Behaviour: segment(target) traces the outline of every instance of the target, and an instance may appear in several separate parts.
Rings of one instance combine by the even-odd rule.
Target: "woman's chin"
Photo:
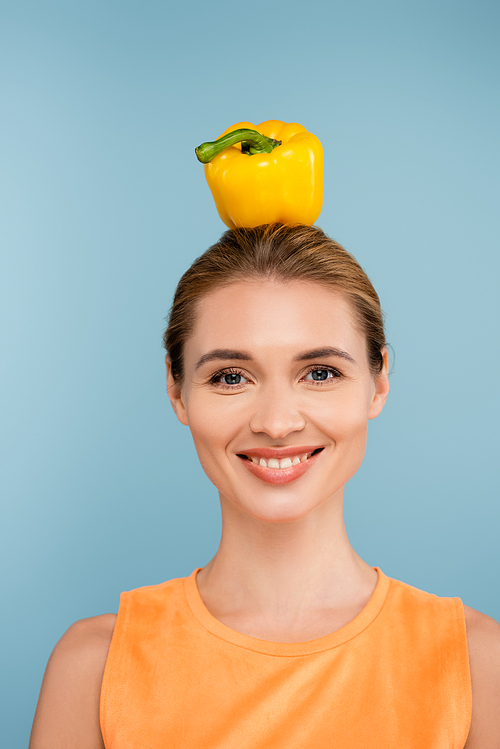
[[[266,497],[258,498],[254,495],[251,502],[244,498],[237,497],[228,498],[221,494],[221,503],[229,502],[231,507],[243,515],[264,523],[274,524],[281,524],[297,522],[303,519],[312,513],[321,505],[327,500],[312,502],[304,502],[303,497],[296,498],[292,496],[272,497]]]

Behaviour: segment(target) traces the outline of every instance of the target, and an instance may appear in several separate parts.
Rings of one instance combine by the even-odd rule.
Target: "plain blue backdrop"
[[[45,664],[55,642],[75,619],[117,610],[120,591],[182,575],[207,562],[217,548],[220,525],[217,494],[200,469],[187,429],[177,423],[166,399],[161,335],[175,285],[183,270],[224,231],[192,149],[237,121],[275,119],[301,122],[323,141],[326,160],[324,208],[318,224],[357,256],[375,284],[387,315],[388,336],[396,353],[390,400],[382,416],[371,424],[366,462],[346,490],[346,519],[351,541],[361,556],[387,574],[440,595],[460,596],[467,604],[500,619],[499,576],[499,253],[499,4],[482,0],[252,2],[56,1],[1,0],[0,35],[1,449],[1,725],[2,745],[25,748]]]

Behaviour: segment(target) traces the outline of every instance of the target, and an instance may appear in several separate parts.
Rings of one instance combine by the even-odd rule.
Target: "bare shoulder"
[[[500,667],[500,624],[495,620],[487,615],[482,613],[467,606],[464,606],[469,652],[471,660],[471,667],[478,667],[481,673],[485,672],[491,675],[496,673],[496,668]]]
[[[467,606],[464,606],[469,653],[472,689],[472,719],[470,732],[466,745],[466,749],[500,749],[500,624],[490,617]]]
[[[107,614],[77,621],[71,625],[56,645],[49,659],[44,677],[34,720],[29,749],[57,749],[70,746],[75,749],[102,749],[103,745],[99,721],[99,704],[101,684],[108,652],[116,620],[116,614]]]
[[[106,614],[79,620],[72,624],[57,643],[50,659],[73,658],[86,660],[90,658],[99,660],[104,656],[105,661],[113,633],[117,614]]]

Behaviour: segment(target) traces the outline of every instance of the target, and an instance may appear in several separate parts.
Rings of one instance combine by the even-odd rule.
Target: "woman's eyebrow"
[[[196,370],[207,362],[219,360],[229,360],[227,359],[248,361],[253,360],[249,353],[227,349],[215,349],[203,355],[198,361],[195,366],[195,370]]]
[[[334,347],[321,347],[319,348],[313,349],[302,353],[297,356],[295,360],[298,361],[303,361],[311,359],[317,359],[331,357],[339,357],[347,360],[355,364],[355,360],[345,351]]]

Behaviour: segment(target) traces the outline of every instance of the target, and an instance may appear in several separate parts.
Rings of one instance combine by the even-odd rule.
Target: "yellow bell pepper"
[[[221,219],[229,227],[253,227],[272,222],[314,224],[321,211],[323,199],[323,150],[319,139],[299,124],[270,120],[257,126],[243,121],[229,128],[215,141],[201,144],[195,151],[198,158],[205,166],[205,175]]]

